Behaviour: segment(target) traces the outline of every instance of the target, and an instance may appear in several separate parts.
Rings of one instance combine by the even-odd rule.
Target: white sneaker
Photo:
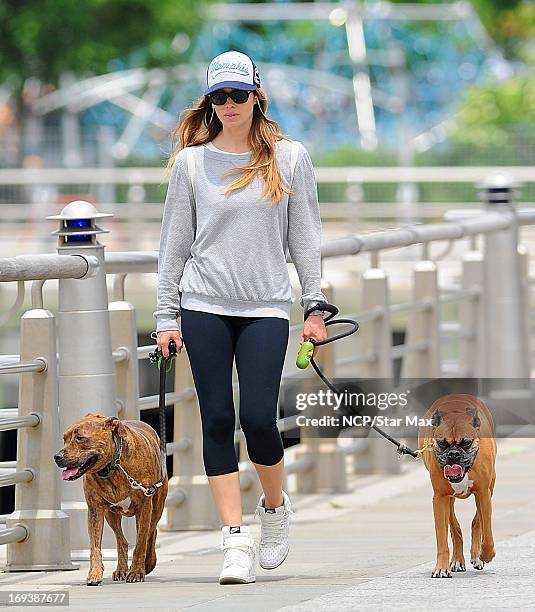
[[[256,544],[250,533],[249,526],[240,526],[237,532],[238,527],[233,527],[226,525],[221,528],[221,542],[220,547],[224,552],[224,564],[219,579],[219,584],[248,583],[256,581],[255,574]]]
[[[261,494],[254,516],[259,516],[261,521],[261,537],[259,547],[259,563],[262,568],[267,569],[273,569],[279,566],[287,557],[289,550],[289,525],[291,516],[295,514],[292,510],[290,500],[286,492],[282,491],[284,504],[274,509],[267,509],[264,507],[265,495]]]

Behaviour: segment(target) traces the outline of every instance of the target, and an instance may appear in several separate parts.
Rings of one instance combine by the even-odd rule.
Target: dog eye
[[[85,437],[84,437],[80,435],[76,435],[75,438],[76,441],[81,441],[85,440]]]
[[[472,444],[472,440],[468,439],[462,439],[459,445],[464,448],[467,449],[469,449],[470,448]]]
[[[444,449],[448,447],[450,445],[445,437],[443,440],[438,441],[438,444],[440,448]]]

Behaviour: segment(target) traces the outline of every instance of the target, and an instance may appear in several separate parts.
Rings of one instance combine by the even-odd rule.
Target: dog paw
[[[481,570],[484,568],[485,562],[478,557],[476,557],[471,559],[471,563],[475,570]]]
[[[488,563],[490,563],[494,558],[496,553],[494,547],[491,547],[487,548],[483,546],[481,551],[480,558],[483,562]]]
[[[145,577],[145,572],[143,569],[131,568],[126,575],[126,582],[139,582],[144,581]]]
[[[464,561],[456,560],[452,560],[450,564],[450,571],[453,572],[462,572],[466,571],[466,567]]]
[[[127,568],[125,569],[122,568],[118,568],[113,572],[112,577],[114,581],[121,581],[125,580],[127,573]]]
[[[87,586],[96,586],[102,583],[103,572],[100,570],[90,570],[90,571],[87,576],[86,582]]]
[[[451,573],[448,569],[442,568],[435,568],[435,569],[432,574],[433,579],[434,578],[450,578],[452,577]]]

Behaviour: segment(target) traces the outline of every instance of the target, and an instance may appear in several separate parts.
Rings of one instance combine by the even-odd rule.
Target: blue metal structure
[[[197,100],[204,86],[206,65],[213,56],[228,49],[236,49],[251,55],[259,66],[263,84],[270,99],[268,114],[280,123],[283,132],[303,141],[314,152],[323,152],[345,145],[374,149],[378,144],[397,151],[452,115],[464,89],[488,75],[500,76],[506,63],[486,34],[477,15],[468,2],[430,5],[375,3],[297,3],[222,4],[214,6],[186,53],[187,58],[174,69],[162,71],[121,70],[89,80],[83,97],[84,82],[76,83],[77,88],[46,95],[36,107],[45,116],[53,110],[63,110],[66,104],[76,108],[76,96],[80,97],[80,126],[88,132],[106,124],[115,130],[118,139],[113,151],[114,159],[145,163],[162,159],[167,155],[166,134],[176,123],[180,111]],[[136,95],[142,106],[152,105],[156,111],[152,114],[143,109],[137,114],[132,108]],[[92,97],[91,89],[99,79],[104,85],[102,94]],[[126,92],[130,99],[123,103],[121,92]]]

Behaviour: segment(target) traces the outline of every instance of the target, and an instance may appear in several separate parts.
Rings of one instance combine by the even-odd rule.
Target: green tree
[[[485,82],[468,89],[461,98],[458,112],[449,132],[454,146],[462,146],[467,151],[479,151],[489,157],[492,150],[496,158],[502,157],[504,162],[526,164],[532,164],[535,147],[535,125],[533,121],[533,110],[535,106],[535,50],[533,43],[535,32],[535,3],[527,0],[495,0],[491,3],[486,0],[473,0],[480,10],[490,32],[504,50],[508,56],[522,61],[524,68],[519,68],[515,77],[502,82]]]
[[[47,84],[57,84],[61,74],[66,71],[76,74],[102,74],[110,71],[110,62],[115,59],[126,58],[136,52],[136,60],[145,66],[170,64],[177,61],[178,54],[173,42],[178,33],[193,34],[200,22],[198,10],[202,3],[184,0],[19,0],[0,0],[0,80],[9,84],[16,91],[20,91],[28,78],[36,78]]]
[[[521,56],[524,44],[530,40],[535,33],[535,4],[530,0],[472,0],[472,3],[478,12],[491,37],[500,45],[509,57]]]
[[[533,110],[535,106],[535,79],[532,75],[508,80],[498,85],[491,84],[470,88],[463,97],[460,108],[452,129],[452,135],[455,141],[467,144],[503,146],[509,142],[512,133],[520,126],[523,138],[529,138],[535,143],[535,125],[533,121]]]
[[[526,44],[530,43],[535,35],[535,2],[531,0],[471,0],[471,3],[478,13],[485,27],[496,43],[500,45],[507,56],[511,58],[518,57],[522,58],[525,51]],[[438,0],[412,0],[416,3],[425,4],[434,3]],[[398,3],[408,0],[389,0]]]
[[[12,94],[16,113],[15,122],[20,125],[22,145],[19,149],[19,166],[24,162],[26,142],[31,149],[34,138],[30,120],[32,100],[43,91],[51,91],[58,85],[63,74],[68,73],[75,78],[102,74],[126,67],[165,67],[183,61],[188,55],[189,41],[201,23],[201,10],[215,0],[203,0],[196,2],[184,0],[0,0],[0,82],[8,86]]]

